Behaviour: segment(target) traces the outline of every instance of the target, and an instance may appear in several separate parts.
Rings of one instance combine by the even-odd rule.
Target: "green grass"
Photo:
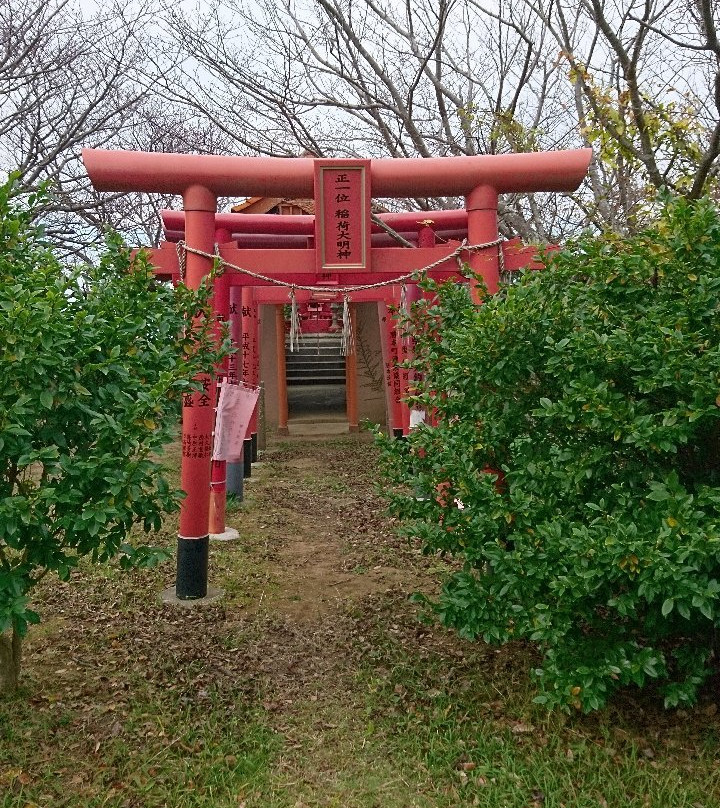
[[[72,805],[102,806],[159,805],[217,808],[238,807],[240,796],[256,792],[267,776],[270,762],[279,745],[276,734],[257,717],[239,706],[237,711],[207,707],[179,707],[163,710],[156,705],[139,703],[126,715],[117,717],[111,712],[107,715],[108,731],[86,737],[76,712],[59,706],[40,717],[20,701],[4,703],[0,716],[13,722],[22,731],[1,731],[0,778],[0,804],[5,808],[26,808],[28,804],[59,806]]]
[[[528,672],[537,663],[533,647],[518,644],[498,649],[461,640],[421,621],[408,596],[418,586],[430,591],[447,565],[423,556],[391,535],[372,492],[372,447],[349,439],[272,447],[248,488],[248,497],[228,522],[240,530],[241,541],[211,546],[211,582],[227,591],[223,603],[192,611],[158,605],[156,595],[173,581],[173,563],[124,575],[117,567],[95,568],[83,564],[68,584],[46,581],[36,597],[44,621],[28,638],[21,693],[0,703],[0,808],[166,808],[440,808],[462,806],[510,808],[720,808],[720,726],[717,693],[707,690],[695,711],[666,713],[652,693],[623,692],[603,714],[586,715],[547,714],[531,700],[537,694]],[[286,610],[308,600],[302,586],[308,569],[283,552],[300,538],[318,541],[318,508],[329,543],[318,551],[341,598],[309,616]],[[158,542],[172,546],[178,528],[175,516],[169,518]],[[297,458],[326,472],[298,475]]]
[[[470,656],[461,673],[443,677],[444,662],[417,663],[404,652],[388,675],[379,680],[366,671],[363,678],[371,686],[368,707],[374,738],[397,760],[412,761],[410,769],[425,772],[426,788],[435,789],[435,805],[475,804],[500,808],[523,808],[534,805],[550,808],[594,808],[599,805],[676,807],[720,806],[717,733],[701,729],[690,743],[686,728],[671,727],[663,738],[648,724],[646,737],[638,733],[629,715],[616,712],[589,719],[540,714],[532,703],[532,689],[516,672],[508,671],[508,679],[475,679],[471,674],[479,661]]]

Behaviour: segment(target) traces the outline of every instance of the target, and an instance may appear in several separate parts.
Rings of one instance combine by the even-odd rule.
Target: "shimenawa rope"
[[[264,275],[236,265],[223,259],[218,252],[210,253],[188,246],[184,241],[178,241],[176,248],[178,255],[181,281],[185,279],[186,261],[186,254],[191,253],[218,262],[221,266],[274,285],[286,288],[321,293],[332,293],[344,295],[354,292],[401,284],[433,269],[448,261],[455,260],[462,271],[461,253],[466,252],[476,252],[501,245],[504,239],[500,238],[486,243],[474,245],[469,245],[466,238],[454,251],[427,265],[392,279],[367,284],[351,286],[323,286],[299,284]],[[501,267],[503,262],[502,249],[498,250]]]
[[[354,353],[354,337],[349,307],[351,293],[401,284],[401,308],[406,308],[406,282],[426,273],[448,261],[455,260],[461,273],[463,269],[462,252],[470,253],[498,246],[498,258],[500,271],[504,271],[504,258],[501,246],[504,238],[499,238],[492,241],[475,245],[468,245],[466,239],[451,253],[423,267],[389,280],[379,281],[375,283],[351,286],[327,286],[305,285],[285,281],[248,270],[225,260],[221,257],[218,244],[214,244],[215,252],[210,253],[188,246],[182,239],[176,246],[180,278],[184,283],[186,275],[187,252],[215,261],[220,266],[290,290],[291,313],[289,342],[291,353],[299,348],[301,325],[295,291],[300,290],[311,292],[343,294],[343,324],[341,353],[344,357]]]

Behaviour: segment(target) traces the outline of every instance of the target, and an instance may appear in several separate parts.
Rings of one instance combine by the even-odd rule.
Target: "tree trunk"
[[[21,647],[22,641],[20,636],[14,629],[0,633],[0,695],[13,693],[17,690],[21,659]]]

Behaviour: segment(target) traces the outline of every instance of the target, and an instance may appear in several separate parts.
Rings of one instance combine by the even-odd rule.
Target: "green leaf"
[[[0,328],[0,479],[6,482],[0,494],[0,546],[5,545],[7,561],[0,565],[0,624],[23,628],[34,616],[26,607],[33,582],[52,570],[65,579],[83,555],[96,564],[116,556],[135,523],[158,529],[163,512],[176,506],[178,497],[161,478],[161,467],[148,459],[172,433],[168,426],[176,420],[178,402],[169,392],[188,386],[188,380],[209,373],[227,350],[216,346],[209,285],[198,291],[149,283],[153,273],[144,258],[133,263],[117,236],[109,236],[107,250],[97,263],[80,267],[65,266],[42,241],[31,223],[37,213],[22,204],[11,179],[0,187]],[[148,566],[161,562],[163,554],[150,549],[136,551],[136,563]],[[187,356],[178,351],[180,338],[189,346]]]

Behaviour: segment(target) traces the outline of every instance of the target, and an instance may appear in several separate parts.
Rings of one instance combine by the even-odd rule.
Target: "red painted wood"
[[[398,339],[396,322],[388,307],[386,300],[382,300],[377,303],[380,321],[381,343],[385,382],[386,402],[390,430],[402,430],[402,416],[400,400],[401,393],[400,378],[400,370],[397,366],[397,345]],[[388,299],[394,299],[394,295],[392,289],[388,289]]]
[[[268,236],[273,235],[300,236],[313,236],[315,231],[315,219],[314,215],[256,214],[221,212],[216,214],[216,228],[225,228],[235,237],[242,235]],[[425,221],[430,223],[436,232],[456,230],[467,231],[467,210],[457,209],[429,211],[414,211],[376,214],[379,219],[396,231],[405,234],[417,233]],[[183,238],[185,226],[184,212],[180,210],[163,209],[160,213],[166,233],[171,233],[178,238]],[[371,233],[380,234],[386,232],[377,224],[372,222]]]
[[[288,406],[287,383],[285,349],[285,319],[282,305],[275,305],[275,312],[276,363],[278,398],[278,433],[282,435],[288,435]]]
[[[94,187],[101,191],[131,191],[185,194],[190,186],[199,185],[219,196],[313,197],[314,158],[286,158],[175,154],[85,149],[82,158]],[[371,164],[371,183],[374,196],[407,198],[466,195],[479,185],[491,185],[499,192],[571,191],[577,188],[585,176],[592,154],[590,149],[495,155],[442,157],[421,159],[374,159]]]
[[[222,534],[225,530],[226,498],[226,462],[212,460],[211,465],[211,476],[208,529],[210,534]],[[222,339],[222,325],[228,323],[230,306],[230,291],[229,276],[224,273],[214,280],[213,299],[213,306],[217,320],[216,339]],[[217,400],[219,393],[219,382],[228,377],[229,361],[227,357],[220,366],[216,368],[216,388],[215,407],[217,413]],[[214,237],[217,244],[230,240],[230,234],[227,230],[220,228],[215,231]]]
[[[495,187],[488,185],[483,185],[475,188],[466,198],[466,205],[468,212],[468,241],[472,246],[492,242],[498,239],[498,227],[497,216],[498,194]],[[495,246],[484,251],[468,253],[467,262],[472,270],[483,278],[488,293],[493,294],[497,291],[499,283],[499,247]],[[472,291],[477,303],[481,298],[474,285]]]
[[[212,388],[212,380],[208,375],[199,378],[203,386],[203,391],[190,393],[183,396],[182,418],[182,448],[181,487],[187,495],[181,504],[179,535],[186,539],[204,538],[208,535],[210,479],[214,409],[214,392]],[[188,205],[199,209],[186,210],[188,244],[202,251],[212,251],[215,231],[214,221],[215,199],[206,191],[205,198],[195,189],[189,196]],[[189,254],[187,258],[186,283],[191,288],[198,288],[204,276],[210,272],[212,262],[204,257]]]
[[[277,269],[284,266],[287,253],[281,250],[268,251],[240,250],[232,246],[221,246],[221,253],[226,260],[286,282],[307,285],[323,285],[324,281],[313,274],[311,250],[293,251],[293,266],[300,264],[300,271],[290,272]],[[380,280],[392,280],[420,265],[424,265],[449,254],[458,243],[411,250],[392,248],[373,250],[375,267],[384,267],[385,271],[343,274],[342,284],[353,285],[373,283]],[[249,276],[228,270],[226,276],[231,286],[250,285],[255,286],[255,299],[261,303],[286,303],[288,298],[288,290],[270,282],[256,280]],[[512,271],[527,266],[537,270],[543,265],[536,259],[538,247],[522,245],[518,238],[502,244],[505,269]],[[164,241],[159,248],[147,250],[160,278],[178,280],[177,253],[174,245]],[[439,281],[459,276],[457,262],[449,259],[431,274]],[[492,248],[474,258],[476,270],[482,275],[490,273],[484,267],[486,261],[497,269],[497,259]],[[353,300],[359,302],[385,299],[387,294],[382,288],[353,292]],[[298,289],[295,294],[300,303],[312,299],[313,293]],[[343,300],[338,292],[334,297],[324,297],[335,302]],[[256,261],[257,255],[268,254],[259,266]],[[558,248],[550,245],[546,250],[551,251]]]
[[[348,423],[349,432],[357,432],[359,428],[358,413],[358,389],[357,366],[357,355],[355,349],[345,357],[346,373],[346,412]],[[356,315],[355,304],[350,303],[348,314],[350,318],[352,332],[356,337],[357,320]]]

